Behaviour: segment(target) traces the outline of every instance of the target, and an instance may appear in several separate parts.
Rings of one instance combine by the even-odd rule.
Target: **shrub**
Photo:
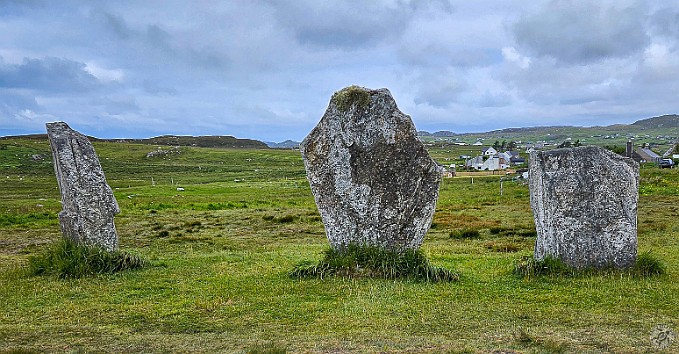
[[[96,274],[113,273],[128,270],[137,269],[145,266],[146,262],[139,256],[120,251],[109,252],[100,248],[96,247],[78,244],[66,238],[62,239],[48,247],[43,253],[29,257],[29,270],[32,275],[55,275],[61,278],[78,278]]]
[[[458,230],[450,231],[449,236],[452,238],[458,239],[462,239],[479,238],[480,234],[478,230],[474,229],[462,229]]]
[[[318,263],[307,261],[297,264],[290,273],[290,277],[303,278],[322,278],[328,276],[367,277],[390,279],[409,278],[420,281],[434,282],[455,281],[459,280],[459,275],[447,269],[431,265],[422,250],[407,250],[403,252],[388,250],[373,246],[350,244],[347,248],[340,250],[330,248],[326,250],[324,258]]]

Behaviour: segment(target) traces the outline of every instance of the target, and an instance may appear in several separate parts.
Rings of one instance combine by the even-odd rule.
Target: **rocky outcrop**
[[[99,161],[92,145],[85,136],[73,130],[64,122],[47,123],[47,130],[53,157],[55,171],[62,199],[63,210],[59,213],[60,226],[64,236],[78,243],[95,246],[111,251],[118,248],[118,238],[113,218],[120,210],[110,187],[107,183]]]
[[[541,260],[548,256],[554,257],[575,268],[603,268],[607,267],[626,268],[635,264],[637,249],[637,213],[639,174],[639,165],[631,159],[623,157],[599,147],[589,146],[530,153],[530,199],[537,231],[537,238],[534,253],[536,259]]]
[[[416,131],[411,119],[397,108],[396,103],[387,89],[370,90],[365,88],[353,86],[334,93],[322,119],[304,140],[300,146],[312,192],[324,223],[327,236],[333,248],[341,249],[350,244],[370,245],[393,250],[418,249],[430,225],[436,204],[441,176],[441,171],[416,136]]]

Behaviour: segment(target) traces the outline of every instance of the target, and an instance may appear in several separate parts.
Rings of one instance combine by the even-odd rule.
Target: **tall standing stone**
[[[552,256],[575,268],[603,268],[607,267],[626,268],[635,264],[637,250],[637,213],[639,174],[639,165],[634,161],[596,146],[589,146],[530,153],[530,199],[537,231],[537,238],[534,253],[535,258],[539,260]]]
[[[59,214],[60,226],[64,236],[78,243],[96,246],[109,251],[116,250],[119,244],[113,217],[121,211],[110,187],[107,183],[98,158],[90,141],[83,135],[72,129],[64,122],[46,123],[52,153],[55,172],[62,199],[62,210]]]
[[[387,89],[370,90],[352,85],[334,94],[324,115],[318,124],[302,142],[301,148],[308,179],[325,227],[327,236],[333,249],[342,249],[351,244],[368,245],[398,251],[419,248],[431,223],[436,204],[441,176],[440,168],[431,158],[423,145],[416,137],[416,131],[411,119],[397,108],[396,103]]]

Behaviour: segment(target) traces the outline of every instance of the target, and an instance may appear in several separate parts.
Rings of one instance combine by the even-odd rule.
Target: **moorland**
[[[679,170],[642,166],[638,221],[640,253],[649,252],[667,266],[665,275],[640,277],[623,273],[522,277],[513,274],[514,265],[523,257],[531,255],[535,236],[527,184],[506,179],[500,195],[500,175],[444,178],[431,228],[422,247],[432,264],[454,270],[461,274],[458,282],[430,283],[406,279],[397,280],[333,277],[321,279],[293,279],[288,274],[298,262],[319,260],[328,244],[305,174],[299,150],[235,149],[183,146],[170,153],[146,157],[149,152],[172,148],[131,142],[93,142],[122,212],[115,218],[122,250],[147,258],[149,265],[140,270],[72,279],[27,274],[28,259],[61,237],[57,217],[61,205],[47,140],[15,138],[0,140],[0,353],[54,352],[148,352],[323,353],[355,352],[450,353],[551,353],[590,352],[643,353],[658,352],[648,337],[660,323],[679,331]],[[470,151],[470,147],[430,144],[430,153],[444,165]],[[677,341],[664,352],[679,352]],[[474,237],[457,237],[469,229]]]

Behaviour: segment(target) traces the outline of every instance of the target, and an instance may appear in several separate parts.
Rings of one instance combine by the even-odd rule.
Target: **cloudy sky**
[[[84,133],[100,137],[148,137],[165,134],[196,135],[231,135],[268,141],[301,140],[320,119],[333,92],[350,85],[390,89],[402,111],[411,116],[419,130],[467,132],[536,125],[606,125],[679,112],[679,3],[672,1],[560,1],[457,1],[357,0],[335,1],[304,0],[158,1],[76,1],[0,0],[0,136],[44,132],[44,122],[63,120]]]

